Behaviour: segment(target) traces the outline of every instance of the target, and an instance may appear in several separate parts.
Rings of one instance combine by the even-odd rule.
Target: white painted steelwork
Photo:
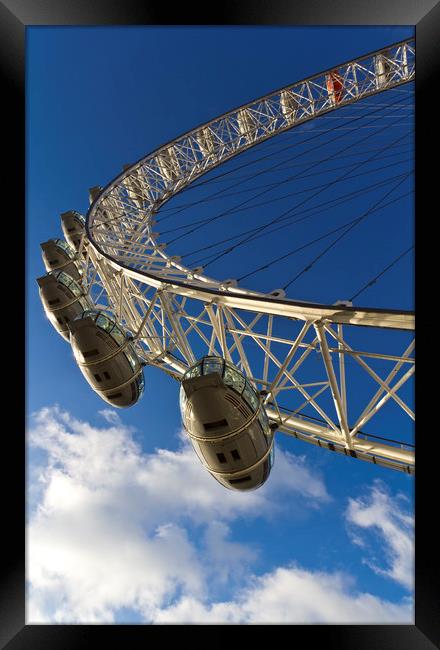
[[[380,442],[362,433],[361,428],[387,404],[396,406],[412,419],[414,413],[397,393],[414,373],[413,344],[406,339],[398,350],[374,349],[373,332],[396,330],[396,345],[414,330],[414,313],[406,311],[360,308],[342,304],[324,305],[287,299],[280,293],[265,294],[237,287],[234,281],[222,281],[205,276],[202,269],[188,269],[175,257],[168,256],[154,231],[155,215],[168,200],[204,174],[247,149],[293,127],[364,98],[413,81],[415,73],[415,42],[407,40],[305,79],[238,108],[184,134],[131,165],[96,195],[87,215],[83,279],[95,306],[109,310],[135,337],[137,354],[149,364],[160,368],[178,380],[197,359],[207,354],[219,355],[236,364],[262,393],[269,417],[279,430],[319,446],[410,473],[414,473],[414,450],[408,445],[400,445],[384,437]],[[349,393],[349,358],[372,384],[357,419]],[[366,344],[360,349],[350,342],[352,330],[365,331]],[[385,379],[369,365],[378,361],[390,364]],[[282,405],[283,399],[289,399],[289,408]],[[255,346],[261,355],[255,362]]]

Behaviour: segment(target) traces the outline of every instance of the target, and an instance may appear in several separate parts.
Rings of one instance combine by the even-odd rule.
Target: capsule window
[[[225,455],[222,453],[216,453],[217,457],[220,463],[226,463],[227,461]]]
[[[213,422],[205,423],[203,424],[205,431],[207,431],[218,428],[228,426],[228,423],[226,419],[221,420]]]
[[[136,368],[137,360],[137,358],[135,354],[131,349],[129,346],[125,351],[125,355],[127,359],[134,370]]]
[[[72,251],[70,246],[65,242],[62,240],[58,240],[60,239],[56,240],[56,245],[62,249],[68,254],[70,258],[73,258],[74,255]]]
[[[263,407],[261,409],[258,415],[258,419],[260,423],[262,429],[266,436],[270,436],[271,432],[268,419]]]
[[[231,484],[237,484],[249,481],[251,480],[251,476],[246,476],[235,479],[230,479],[229,482]]]
[[[91,356],[95,356],[100,353],[99,352],[97,349],[92,349],[94,350],[87,351],[83,353],[83,357],[86,358],[93,357]]]
[[[122,396],[122,392],[117,392],[119,393],[113,393],[115,394],[108,395],[108,399],[115,399]]]
[[[98,374],[94,374],[94,376],[97,382],[101,382],[102,380],[100,375]]]
[[[186,396],[183,387],[181,386],[179,394],[179,404],[182,416],[183,417],[184,415],[186,403]]]
[[[203,366],[203,374],[206,375],[213,373],[217,373],[222,375],[223,365],[223,360],[219,358],[205,358]]]
[[[107,380],[111,378],[108,372],[106,371],[104,371],[104,378],[107,379]]]
[[[258,397],[257,396],[249,383],[246,380],[246,385],[244,390],[243,392],[243,396],[248,404],[255,411],[257,410],[259,403]]]
[[[231,455],[234,460],[240,460],[241,458],[239,452],[235,449],[233,450],[231,450]]]
[[[99,315],[96,319],[96,325],[109,332],[112,328],[114,324],[109,318],[103,314],[99,314]]]
[[[53,305],[59,303],[60,301],[60,299],[58,298],[50,300],[48,302],[49,305]]]
[[[52,274],[59,280],[59,281],[67,287],[68,287],[73,280],[72,279],[69,275],[62,271],[59,271]]]
[[[227,365],[226,364],[224,374],[224,383],[228,385],[240,394],[241,394],[245,385],[245,378],[238,372],[232,368]]]
[[[122,345],[125,343],[125,336],[121,330],[115,325],[111,332],[111,336],[116,340],[116,342]]]
[[[72,281],[69,287],[69,288],[74,295],[76,296],[80,296],[81,294],[81,290],[79,286],[74,282]]]
[[[138,395],[139,397],[143,394],[144,388],[144,381],[142,373],[141,375],[140,375],[136,378],[135,382],[137,386],[138,391]]]
[[[201,376],[201,362],[189,370],[185,373],[185,379],[188,378],[198,377]]]

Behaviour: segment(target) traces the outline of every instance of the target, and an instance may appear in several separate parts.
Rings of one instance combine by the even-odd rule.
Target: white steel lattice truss
[[[283,432],[320,446],[409,473],[414,473],[414,452],[410,445],[395,444],[386,438],[389,431],[383,431],[385,441],[363,434],[361,428],[381,411],[384,404],[393,404],[414,420],[414,413],[397,393],[414,372],[413,341],[398,354],[352,348],[348,342],[351,331],[367,332],[369,341],[374,330],[414,330],[414,313],[373,309],[360,309],[343,305],[320,305],[286,299],[282,292],[265,294],[238,288],[235,281],[220,281],[204,276],[202,268],[190,269],[182,265],[179,258],[167,256],[163,245],[158,245],[154,216],[165,202],[202,175],[241,152],[275,135],[335,109],[413,80],[415,72],[415,43],[410,39],[284,88],[221,116],[181,136],[128,167],[96,197],[87,214],[86,233],[83,243],[86,288],[94,305],[111,311],[135,337],[138,353],[149,365],[158,367],[179,380],[185,370],[205,353],[222,355],[240,367],[261,392],[269,417]],[[371,394],[363,396],[365,405],[354,419],[349,394],[348,359],[369,378],[373,386]],[[371,365],[378,360],[390,366],[383,378]],[[289,409],[280,404],[289,401]]]

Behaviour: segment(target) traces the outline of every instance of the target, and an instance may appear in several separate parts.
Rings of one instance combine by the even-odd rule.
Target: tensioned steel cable
[[[230,214],[234,214],[270,204],[272,205],[277,202],[285,199],[291,197],[310,192],[316,189],[326,188],[328,183],[329,182],[307,188],[293,191],[275,198],[271,198],[244,208],[232,208]],[[413,159],[409,158],[404,160],[389,164],[381,167],[377,167],[368,171],[368,173],[373,173],[392,167],[403,164],[412,160]],[[320,174],[324,174],[341,169],[346,169],[348,165],[345,165],[340,167],[322,171]],[[363,176],[364,173],[360,174],[354,174],[346,176],[344,180],[351,180]],[[188,256],[201,250],[205,250],[205,247],[189,253],[180,253],[181,256]],[[302,179],[307,177],[300,176],[298,179]],[[280,184],[284,183],[286,181],[280,181]]]
[[[229,214],[231,210],[227,210],[215,216],[194,222],[193,223],[195,227],[187,232],[182,234],[167,242],[168,245],[173,243],[191,234],[197,230],[200,225],[204,225]],[[320,164],[335,157],[339,154],[347,150],[353,146],[359,144],[368,139],[371,135],[367,135],[354,143],[351,143],[340,150],[330,155],[326,158],[322,160]],[[301,156],[317,148],[335,141],[340,137],[338,133],[335,137],[324,143],[319,143],[307,151],[299,155]],[[257,198],[271,190],[265,189],[264,191],[251,198],[244,201],[234,208],[240,207],[250,202],[253,198]],[[377,131],[376,134],[386,130],[389,126],[388,124]],[[363,116],[352,119],[355,122],[365,117]],[[310,165],[303,171],[308,171],[315,165]],[[332,129],[333,133],[341,127],[337,126]],[[310,139],[313,139],[320,136],[320,134],[316,134]],[[273,184],[273,188],[279,185],[279,182]],[[367,116],[369,116],[378,111],[374,111]],[[292,179],[299,175],[297,174],[291,177]],[[395,141],[398,142],[399,138]],[[277,165],[274,166],[276,169]]]
[[[264,174],[269,174],[273,172],[275,168],[271,166],[255,174],[255,172],[241,176],[236,177],[234,183],[228,187],[219,190],[200,199],[178,205],[161,208],[157,223],[161,223],[166,220],[188,208],[221,198],[234,195],[234,193],[225,193],[229,190],[243,184],[243,180],[252,180],[257,176]],[[283,170],[301,166],[300,164],[286,165],[293,159],[290,157],[281,162],[276,168]],[[283,147],[280,151],[272,152],[270,156],[276,155],[283,151],[294,147],[298,147],[308,140],[304,140],[298,143],[294,143],[288,147]],[[255,164],[266,158],[270,157],[267,155],[245,163],[240,167],[246,167]],[[321,130],[314,128],[314,135],[318,132],[325,133],[333,132],[335,128],[325,129]],[[354,132],[359,130],[360,126],[344,129],[341,124],[341,130]],[[413,124],[406,124],[398,123],[397,127],[410,126]],[[188,189],[196,189],[191,185],[183,191],[182,194],[186,193]],[[240,168],[236,168],[225,173],[229,174]],[[208,184],[212,179],[205,180],[203,184]],[[249,191],[254,188],[242,190],[238,193]],[[353,120],[352,116],[343,118]],[[373,129],[377,127],[373,126],[365,128]],[[341,119],[340,117],[332,116],[335,119]],[[388,117],[393,118],[397,116],[393,115]],[[351,154],[352,156],[361,154]],[[323,117],[319,119],[325,119],[324,115]],[[199,187],[199,184],[194,187]]]
[[[188,231],[177,236],[167,242],[167,246],[191,234],[200,228],[221,218],[229,215],[235,212],[253,200],[267,193],[281,184],[281,181],[277,181],[270,189],[266,189],[254,196],[241,202],[237,205],[211,217],[200,219],[189,224],[168,230],[161,233],[176,231],[191,227]],[[338,151],[333,153],[321,160],[318,164],[324,163],[335,158],[342,152],[365,141],[370,136],[367,136],[350,143]],[[405,134],[391,143],[387,143],[381,150],[385,150],[409,135]],[[359,163],[354,163],[351,167],[356,169],[370,161],[375,156],[372,156]],[[340,176],[336,179],[329,182],[325,189],[338,182],[348,175],[348,173]],[[293,174],[288,180],[292,180],[303,174]],[[303,173],[309,171],[315,164],[307,166]],[[298,205],[302,205],[315,196],[313,195]],[[385,126],[376,133],[384,131],[389,127]],[[340,137],[336,136],[337,137],[323,144],[328,144]],[[264,228],[269,226],[273,222],[269,222]],[[248,207],[252,208],[256,205],[253,204]],[[224,251],[225,254],[231,251]],[[236,248],[232,246],[231,250]],[[292,207],[288,212],[293,209]]]
[[[313,216],[320,214],[329,207],[335,207],[357,197],[374,190],[391,181],[401,177],[401,175],[393,176],[375,183],[371,183],[365,188],[359,190],[355,190],[339,196],[334,199],[329,199],[324,202],[300,211],[301,215],[306,215],[292,221],[292,219],[297,213],[294,211],[290,217],[288,216],[279,219],[279,223],[284,222],[283,225],[272,229],[266,233],[259,234],[251,239],[254,240],[271,234],[281,229],[308,219]],[[251,233],[255,233],[258,227],[255,227],[241,232],[236,235],[230,236],[222,240],[219,240],[208,246],[203,247],[186,255],[189,256],[193,253],[204,251],[247,234]],[[214,253],[199,259],[191,264],[198,264],[212,257],[217,253]]]
[[[383,200],[402,184],[413,172],[411,172],[402,179],[362,215],[343,233],[333,242],[317,256],[315,257],[313,261],[308,264],[288,282],[283,287],[284,291],[295,282],[306,272],[312,268],[328,251],[339,243],[342,239],[344,237],[369,216],[377,206],[381,204]]]
[[[192,202],[160,208],[160,215],[165,214],[157,219],[157,223],[161,223],[166,220],[188,208],[216,199],[217,197],[222,198],[227,196],[231,196],[235,193],[223,194],[227,190],[242,184],[245,181],[254,179],[257,174],[254,173],[236,177],[238,182],[213,194]],[[292,158],[285,159],[279,169],[282,171],[299,167],[303,167],[303,163],[285,164],[291,162]],[[340,156],[340,159],[348,158],[358,156],[370,151],[378,150],[378,148],[366,148],[361,152],[355,152],[344,156]],[[262,170],[258,175],[263,174],[271,174],[274,170],[273,166]],[[192,189],[192,185],[182,190],[182,194],[186,193],[189,189]],[[334,131],[334,129],[326,129],[322,132],[327,133]],[[312,162],[319,163],[321,159],[315,159],[307,162]],[[350,132],[358,131],[360,127],[354,128]],[[291,146],[298,146],[304,142],[301,142]],[[399,125],[396,126],[411,126],[409,125]],[[251,190],[240,190],[242,192]],[[378,128],[373,126],[368,128]],[[280,137],[285,134],[279,134]],[[392,147],[397,149],[401,147]]]
[[[279,226],[261,234],[257,234],[248,241],[254,241],[259,238],[267,236],[284,228],[289,227],[285,224],[293,225],[301,222],[323,212],[329,207],[333,207],[354,199],[363,194],[368,193],[402,176],[402,173],[395,176],[391,176],[375,183],[369,183],[367,187],[349,192],[333,199],[327,200],[322,203],[300,211],[303,216],[305,212],[312,212],[306,216],[296,219],[291,219],[298,213],[295,211],[289,216],[281,218],[277,223],[284,222],[282,226]],[[215,247],[248,234],[255,234],[259,230],[260,226],[255,227],[217,241],[207,246],[203,246],[188,253],[183,253],[181,257],[188,257]],[[191,264],[199,264],[203,261],[218,254],[218,250],[217,253],[213,253],[197,260],[196,262],[191,262]],[[316,210],[316,208],[320,208],[324,206],[322,210]],[[301,193],[308,190],[301,190]],[[378,172],[378,169],[373,170]]]
[[[252,186],[252,187],[245,188],[228,193],[218,193],[200,199],[191,203],[188,203],[181,207],[186,209],[209,202],[217,200],[221,200],[242,194],[252,192],[254,192],[256,188]],[[350,163],[345,163],[341,165],[324,170],[320,170],[312,173],[298,176],[295,180],[310,178],[346,168]],[[381,159],[392,158],[401,155],[402,151],[396,151],[386,156],[382,156]],[[280,185],[290,183],[291,179],[284,179],[280,181]],[[259,189],[273,186],[269,183],[265,185],[259,185]],[[303,166],[303,164],[297,164],[283,169],[286,169]],[[173,212],[162,219],[161,222],[167,218],[176,214]],[[266,204],[265,203],[261,203],[250,207],[255,207]],[[174,230],[162,231],[162,234],[176,230]],[[394,148],[400,148],[397,144]],[[380,147],[374,150],[379,151]],[[351,156],[345,156],[348,157],[353,157],[352,153]],[[318,164],[319,164],[319,161],[314,161]],[[268,173],[273,170],[267,170]],[[391,163],[395,165],[399,163]],[[276,201],[280,199],[272,199]],[[361,155],[360,153],[355,155]],[[254,176],[248,178],[254,178]]]
[[[250,229],[216,242],[210,245],[201,247],[190,252],[184,253],[180,253],[181,257],[189,257],[199,252],[204,251],[237,238],[245,234],[254,233],[259,229],[259,226]],[[270,200],[257,204],[251,207],[260,207],[269,203],[271,204],[289,197],[300,195],[326,186],[326,183],[320,185],[292,192]],[[412,158],[407,159],[369,170],[368,173],[374,173],[392,167],[403,164],[412,160]],[[345,180],[352,179],[364,176],[364,173],[347,176]],[[335,168],[319,173],[324,173],[347,167],[345,166],[339,168]],[[396,177],[394,176],[384,180],[392,180]],[[274,229],[270,231],[270,233],[274,232],[279,229]],[[356,192],[362,193],[364,190],[357,190]],[[375,184],[370,184],[369,187],[375,187]],[[238,209],[236,212],[244,211],[242,209]],[[380,181],[379,185],[383,184],[384,181]],[[350,196],[354,193],[351,193],[347,196]],[[323,204],[327,206],[327,202]],[[252,241],[257,238],[256,236]]]
[[[264,159],[269,156],[264,156],[252,162],[246,162],[230,170],[224,171],[208,179],[204,179],[193,183],[185,189],[185,192],[209,183],[218,182],[217,179],[221,178],[249,165]],[[273,146],[277,146],[280,142],[274,142],[268,141],[264,143],[261,143],[260,147],[268,148]],[[350,105],[341,108],[342,111],[349,108],[355,108],[364,110],[365,106],[361,99],[362,106]],[[285,139],[291,135],[298,135],[295,129],[291,129],[282,134]],[[389,108],[400,107],[398,100],[385,105]],[[383,109],[383,104],[370,103],[369,106],[375,106],[379,110]],[[388,94],[400,90],[395,88],[387,90]],[[288,148],[292,145],[290,145],[271,155],[275,155]],[[402,92],[406,92],[409,94],[414,93],[414,91],[405,90]],[[251,149],[240,154],[245,155],[253,150]],[[324,119],[328,116],[324,115],[319,118]],[[309,141],[312,138],[310,138],[298,144]],[[408,104],[408,107],[412,108],[412,104]],[[330,128],[329,131],[334,130]]]
[[[335,207],[349,200],[356,197],[374,190],[388,183],[389,180],[394,180],[397,178],[402,178],[402,174],[369,186],[361,190],[355,191],[331,201],[327,201],[323,203],[306,210],[309,214],[298,219],[292,221],[291,218],[286,218],[286,223],[276,227],[266,233],[259,234],[253,237],[252,241],[269,235],[279,230],[284,229],[308,219],[327,210],[330,203],[334,204],[330,207]],[[248,233],[255,233],[256,227],[252,229],[242,232],[235,236],[227,238],[210,246],[213,247],[220,244]],[[207,259],[212,257],[217,253],[213,253],[190,263],[193,265],[198,265],[202,263]],[[397,200],[394,199],[382,207],[385,207],[395,202]],[[236,279],[241,280],[248,276],[247,274]],[[401,197],[402,198],[413,192],[409,192]],[[321,209],[315,210],[316,207],[321,207],[325,206]],[[205,250],[210,247],[206,247],[199,250]],[[262,269],[258,269],[253,272],[256,272]],[[301,210],[301,215],[305,212]],[[252,271],[249,275],[252,275]]]
[[[351,298],[349,298],[350,302],[351,302],[369,287],[376,283],[379,278],[381,277],[389,270],[393,267],[406,255],[415,247],[413,245],[407,249],[403,252],[396,258],[378,274],[372,279],[368,282],[362,286],[362,288],[355,293]]]
[[[256,232],[262,231],[274,223],[276,223],[281,217],[286,215],[294,209],[296,209],[316,196],[319,192],[319,190],[313,194],[278,217],[259,227]],[[205,268],[227,254],[231,252],[240,246],[248,242],[251,238],[249,236],[229,247],[205,265]],[[326,185],[326,189],[339,182],[345,178],[349,174],[342,174],[341,176],[331,181]],[[373,156],[372,156],[363,161],[355,166],[357,169],[372,160]],[[393,144],[405,138],[409,134],[405,134],[394,141]],[[385,151],[389,145],[386,144],[383,148]]]
[[[275,202],[303,192],[309,192],[318,187],[324,187],[320,185],[303,190],[291,192],[280,197],[270,198],[264,201],[243,207],[246,202],[239,204],[241,207],[233,206],[219,216],[227,216],[241,212],[243,212]],[[355,169],[358,164],[362,164],[363,161],[325,170],[311,174],[297,174],[288,178],[267,185],[259,186],[273,189],[287,183],[291,184],[293,181],[300,180],[316,175],[321,175],[342,169],[347,169],[347,167]],[[164,235],[169,233],[192,228],[194,225],[205,224],[212,220],[211,218],[205,218],[196,221],[169,229],[161,231],[159,235]],[[328,162],[320,160],[321,161],[314,161],[313,165],[318,165],[322,162]],[[168,244],[174,243],[175,239],[168,241]],[[384,151],[382,147],[374,151]],[[185,253],[180,256],[190,255]],[[354,178],[354,175],[346,178]],[[337,156],[337,153],[333,155]],[[369,171],[378,171],[376,170]]]
[[[194,232],[200,224],[204,225],[224,216],[231,214],[239,208],[250,203],[254,199],[276,188],[282,183],[288,182],[304,175],[304,172],[292,175],[286,179],[270,184],[268,188],[251,198],[244,201],[236,206],[224,211],[219,214],[212,217],[197,220],[189,224],[186,224],[162,231],[162,235],[187,229],[188,228],[192,228],[187,232],[182,234],[169,241],[168,244],[171,244],[180,239]],[[369,136],[366,137],[351,143],[344,148],[324,159],[322,159],[317,163],[314,161],[304,170],[307,171],[312,168],[317,164],[320,164],[338,156],[341,151],[344,151],[365,141]],[[313,150],[322,146],[324,146],[320,142],[317,146],[299,154],[299,155],[296,154],[287,160],[297,159]],[[340,139],[339,133],[336,137],[323,143],[325,145]],[[389,124],[375,133],[376,135],[389,128]],[[279,163],[272,167],[272,170],[283,163]],[[254,175],[255,177],[266,171],[260,172]],[[335,129],[330,130],[333,132],[340,127],[335,127]],[[250,205],[249,209],[255,206]],[[378,150],[383,150],[382,148]]]
[[[325,233],[325,234],[313,239],[281,256],[279,256],[275,259],[237,278],[237,281],[241,281],[257,273],[267,269],[276,262],[280,261],[295,254],[296,253],[301,251],[336,232],[358,222],[360,218],[356,216],[356,218],[344,224]],[[370,214],[383,210],[386,207],[399,201],[414,192],[414,189],[408,192],[395,198],[390,201],[371,210]]]
[[[191,204],[184,204],[184,206],[172,207],[168,208],[168,210],[172,209],[173,213],[163,216],[157,216],[157,222],[163,221],[171,216],[180,212],[184,209],[190,205],[194,205],[209,200],[209,197],[205,197],[199,201],[195,202]],[[267,169],[264,169],[256,174],[252,174],[245,177],[246,178],[254,178],[259,175],[265,173],[269,173],[277,167],[282,167],[287,162],[298,157],[295,155],[282,161],[276,165],[271,167]],[[229,189],[238,185],[242,183],[237,182],[227,188],[224,188],[210,196],[214,197],[219,194],[223,193]],[[185,224],[183,226],[167,230],[162,233],[163,234],[177,230],[182,229],[188,228],[192,224]],[[324,133],[333,132],[338,129],[344,130],[343,125],[338,125],[340,126],[328,129],[323,129]],[[374,113],[371,112],[357,118],[348,117],[343,119],[349,119],[352,121],[356,121],[358,119],[363,119]],[[263,156],[262,158],[258,158],[253,161],[249,161],[243,165],[241,167],[253,164],[264,158],[269,156]],[[294,146],[298,146],[310,140],[319,135],[314,133],[313,137],[304,140],[299,143],[295,143]],[[188,187],[184,189],[182,193],[183,193],[199,185],[197,183],[193,183]],[[223,173],[223,175],[229,174],[233,171],[237,170],[238,168],[233,169]],[[210,183],[212,179],[205,179],[202,183]],[[292,132],[290,130],[284,134],[280,134],[285,137]],[[266,146],[270,146],[266,143],[262,143],[259,147]],[[393,108],[395,104],[391,103],[388,107]],[[285,147],[281,150],[287,149],[292,147],[290,145],[289,147]],[[310,150],[302,153],[301,155],[307,154]],[[162,208],[161,211],[162,212],[167,210],[167,208]],[[359,126],[354,130],[358,130],[363,127]],[[324,119],[329,116],[322,116],[321,120]],[[378,128],[374,126],[372,126],[367,128]],[[246,150],[242,155],[248,153]],[[318,130],[314,126],[314,131]],[[323,144],[331,143],[331,140],[326,143]],[[353,129],[347,129],[351,132]],[[396,126],[395,124],[388,126]],[[137,210],[141,211],[138,207]],[[275,152],[276,155],[279,152]],[[109,224],[109,221],[105,222]]]

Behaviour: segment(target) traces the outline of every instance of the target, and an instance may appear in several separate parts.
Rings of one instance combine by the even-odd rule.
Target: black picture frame
[[[109,0],[4,0],[0,5],[0,63],[3,74],[3,124],[12,136],[7,155],[9,177],[7,192],[12,198],[13,212],[3,216],[11,224],[14,237],[19,237],[17,226],[25,212],[25,118],[24,101],[25,79],[25,27],[36,25],[209,25],[414,25],[416,34],[416,281],[416,294],[419,370],[424,375],[435,351],[435,325],[433,307],[436,301],[434,267],[436,240],[433,231],[436,209],[435,196],[437,163],[430,163],[432,151],[438,151],[438,118],[432,90],[440,62],[440,5],[432,0],[313,0],[268,2],[264,0],[224,2],[210,14],[184,4],[173,6],[172,15],[161,3]],[[437,535],[434,531],[436,515],[435,459],[426,440],[436,434],[434,417],[428,426],[427,411],[432,414],[434,402],[434,382],[427,379],[417,383],[416,400],[418,410],[417,473],[415,482],[416,524],[416,560],[415,625],[296,625],[291,641],[298,645],[298,636],[306,635],[306,643],[313,648],[319,642],[353,650],[430,648],[440,647],[440,606],[436,573],[438,553]],[[4,565],[0,603],[0,647],[10,650],[91,647],[109,640],[130,648],[143,646],[154,628],[165,636],[171,626],[118,625],[25,625],[25,544],[24,523],[25,499],[25,436],[11,425],[5,429],[3,463],[13,470],[3,490],[3,520],[7,525],[2,536]],[[26,344],[25,329],[13,324],[16,345]],[[221,630],[215,640],[228,644],[229,626],[220,626]],[[205,627],[191,625],[191,633]],[[25,226],[21,235],[25,243]]]

